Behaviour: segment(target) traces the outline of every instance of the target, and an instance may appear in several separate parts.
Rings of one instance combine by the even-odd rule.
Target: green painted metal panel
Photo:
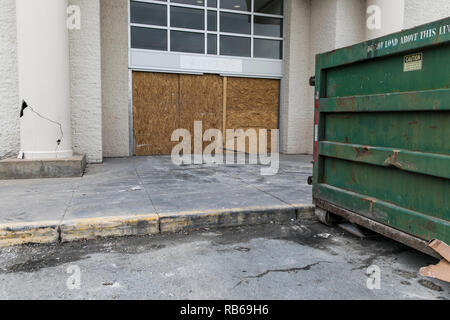
[[[330,98],[321,99],[319,104],[320,112],[370,112],[393,111],[419,111],[442,110],[450,110],[450,89],[439,89],[434,90],[407,92],[357,96]]]
[[[411,210],[420,212],[427,215],[446,220],[450,220],[450,180],[426,175],[413,173],[393,167],[389,168],[327,157],[325,160],[324,173],[325,177],[323,182],[341,189],[355,192],[359,194],[392,203],[398,206]],[[429,206],[431,198],[433,202],[433,206]]]
[[[326,141],[322,141],[319,146],[319,154],[328,157],[341,159],[388,167],[395,167],[404,170],[417,173],[450,179],[450,167],[448,164],[450,160],[450,155],[444,155],[431,153],[415,152],[406,150],[381,147],[366,146],[354,144],[349,144]]]
[[[427,241],[438,239],[447,243],[450,243],[450,222],[447,220],[439,219],[426,215],[414,210],[409,210],[388,202],[364,196],[350,191],[344,190],[325,184],[320,184],[316,186],[316,197],[357,213],[361,215],[379,222]]]
[[[371,113],[329,113],[325,114],[325,135],[324,140],[329,141],[384,147],[389,147],[414,151],[444,154],[450,154],[450,139],[445,139],[450,136],[450,112],[446,111],[424,112],[413,112],[399,112],[391,113],[387,112]]]
[[[381,94],[396,92],[405,92],[446,88],[450,88],[450,63],[441,63],[445,61],[450,62],[450,46],[444,47],[439,46],[428,49],[418,50],[423,54],[422,69],[408,72],[404,72],[404,60],[405,54],[400,54],[337,67],[329,69],[326,74],[326,97],[341,97],[358,95]]]
[[[313,197],[343,208],[424,240],[431,240],[437,238],[450,244],[450,17],[426,25],[316,56],[316,116]]]
[[[424,48],[433,46],[446,45],[450,38],[450,18],[446,18],[441,20],[397,33],[378,38],[365,42],[344,48],[317,55],[316,58],[316,69],[332,68],[333,67],[354,63],[401,53],[406,53],[419,50]],[[316,72],[316,79],[320,75]],[[433,32],[429,33],[430,29]]]

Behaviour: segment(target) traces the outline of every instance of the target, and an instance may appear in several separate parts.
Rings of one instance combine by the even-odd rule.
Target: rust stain
[[[376,199],[367,197],[366,198],[362,198],[363,201],[369,202],[369,213],[372,217],[373,213],[373,206],[376,202]]]
[[[372,153],[369,146],[365,146],[361,148],[357,147],[354,148],[354,149],[356,152],[357,153],[356,158],[359,159],[366,156],[370,155]]]
[[[394,150],[394,153],[388,156],[384,163],[385,166],[393,166],[402,169],[402,167],[401,163],[398,162],[398,150]]]
[[[332,172],[335,173],[336,171],[336,163],[333,159],[331,163],[332,167]]]
[[[416,121],[412,121],[407,123],[410,125],[414,125],[419,123]]]
[[[439,127],[435,126],[430,126],[429,128],[433,129],[437,129]]]
[[[403,139],[407,142],[409,142],[409,138],[410,139],[407,133],[405,132],[402,137],[403,137]]]
[[[351,104],[349,105],[351,105],[351,109],[354,110],[355,108],[355,98],[353,95],[350,99]]]
[[[435,222],[430,220],[431,221],[428,221],[426,225],[426,229],[430,232],[434,233],[437,232],[436,224]]]
[[[355,183],[356,183],[356,178],[353,168],[352,168],[350,172],[352,182]]]
[[[337,98],[337,103],[338,107],[350,107],[353,111],[355,107],[355,97],[353,96],[351,97],[347,97],[343,98],[341,97]],[[334,83],[333,86],[334,90],[336,87],[336,86]]]
[[[435,110],[439,109],[440,105],[440,101],[439,100],[435,100],[437,101],[434,101],[433,105],[433,109]]]
[[[393,154],[389,155],[387,159],[384,161],[384,165],[387,166],[391,166],[400,169],[406,169],[413,170],[417,168],[413,165],[413,164],[405,162],[398,161],[398,156],[399,152],[398,150],[394,150]]]

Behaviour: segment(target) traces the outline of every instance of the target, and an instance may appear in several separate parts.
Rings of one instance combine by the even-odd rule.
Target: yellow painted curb
[[[214,210],[192,211],[167,213],[159,214],[160,222],[160,228],[161,232],[176,232],[188,229],[195,229],[207,227],[226,227],[261,224],[272,222],[283,222],[297,219],[297,209],[291,205],[278,205],[280,206],[238,208]],[[307,211],[305,206],[297,206],[303,211]],[[313,206],[311,205],[309,210],[313,212]]]
[[[41,222],[18,223],[6,224],[0,224],[0,247],[5,247],[30,243],[44,243],[57,242],[59,234],[57,229],[58,227],[59,221],[43,221]]]
[[[154,214],[145,214],[125,216],[116,216],[80,219],[65,221],[61,224],[57,221],[47,221],[31,223],[0,224],[0,247],[32,243],[71,242],[70,241],[94,239],[104,237],[137,236],[157,234],[163,232],[175,232],[210,227],[226,227],[261,224],[272,222],[284,222],[292,220],[310,219],[314,218],[314,205],[297,204],[293,205],[263,206],[257,207],[189,211]]]
[[[159,233],[159,219],[157,214],[147,214],[143,215],[124,216],[92,218],[73,220],[64,222],[60,227],[60,237],[61,241],[66,242],[84,239],[94,239],[100,237],[124,236],[137,235],[147,235]]]

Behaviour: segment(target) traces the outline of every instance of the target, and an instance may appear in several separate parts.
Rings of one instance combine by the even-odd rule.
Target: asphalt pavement
[[[18,246],[0,249],[0,299],[7,299],[450,299],[450,284],[420,276],[419,268],[437,260],[396,242],[380,236],[364,239],[360,239],[337,228],[331,228],[316,222],[290,222],[282,224],[275,223],[256,226],[198,230],[190,233],[184,232],[138,237],[116,238],[57,244]]]

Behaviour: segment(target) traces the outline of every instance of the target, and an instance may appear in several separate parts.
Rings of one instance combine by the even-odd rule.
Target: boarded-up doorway
[[[238,78],[230,77],[225,79],[226,93],[226,129],[241,129],[245,130],[254,129],[259,138],[259,129],[267,129],[267,146],[269,153],[271,150],[271,129],[278,129],[279,107],[279,80],[268,79]],[[239,148],[234,138],[235,151],[249,152],[248,139],[244,149]]]
[[[133,72],[133,129],[135,141],[135,154],[139,156],[148,155],[169,155],[177,142],[171,142],[171,136],[174,130],[181,128],[188,129],[193,135],[194,131],[194,121],[202,121],[203,127],[203,132],[210,128],[214,128],[224,132],[224,128],[233,129],[241,128],[245,130],[249,128],[270,130],[278,128],[279,90],[279,80],[223,77],[216,75],[188,75],[142,72]]]

